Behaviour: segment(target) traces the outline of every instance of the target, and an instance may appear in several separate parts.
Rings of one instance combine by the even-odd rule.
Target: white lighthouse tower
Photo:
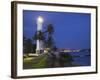
[[[36,44],[36,53],[40,53],[40,52],[43,48],[43,44],[42,40],[37,39]],[[43,18],[40,16],[37,18],[37,32],[39,31],[43,31],[42,30]]]

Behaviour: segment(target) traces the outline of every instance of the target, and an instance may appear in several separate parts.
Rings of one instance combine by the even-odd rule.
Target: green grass
[[[46,68],[50,67],[50,62],[53,62],[51,61],[53,60],[49,61],[49,62],[48,64],[47,54],[42,54],[44,55],[40,55],[37,57],[30,57],[28,56],[23,58],[23,69],[31,69],[42,68]],[[63,64],[66,64],[70,66],[70,67],[75,66],[81,66],[77,63],[71,63],[73,64],[68,63],[70,61],[66,60],[69,61]],[[71,57],[67,56],[64,56],[65,57],[62,57],[66,59]],[[57,67],[62,67],[59,65],[57,65]],[[55,66],[56,68],[56,64],[55,62]]]
[[[32,65],[36,68],[42,68],[46,67],[46,57],[43,57],[39,62],[39,63]]]
[[[38,68],[42,68],[46,67],[46,57],[47,59],[46,54],[43,55],[41,55],[37,57],[27,57],[23,59],[23,68],[26,69],[31,69]]]

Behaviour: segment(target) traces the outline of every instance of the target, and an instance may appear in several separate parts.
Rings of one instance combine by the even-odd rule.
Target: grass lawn
[[[41,54],[43,55],[35,56],[29,56],[31,57],[28,56],[23,58],[23,69],[31,69],[42,68],[55,67],[70,67],[81,66],[80,64],[73,62],[72,63],[68,61],[68,60],[69,60],[70,56],[69,55],[65,56],[62,57],[67,60],[67,61],[64,61],[63,65],[64,64],[63,66],[61,64],[60,65],[58,61],[54,63],[54,66],[53,66],[50,64],[54,61],[51,59],[48,63],[49,58],[48,60],[48,55],[46,54]],[[59,62],[61,63],[61,61]]]
[[[27,57],[23,59],[23,69],[28,69],[41,68],[45,68],[46,66],[46,60],[47,56],[48,55],[44,54],[42,55],[41,55],[37,57]]]

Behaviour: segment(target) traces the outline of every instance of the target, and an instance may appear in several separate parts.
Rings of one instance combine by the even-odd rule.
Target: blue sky
[[[78,13],[62,12],[58,12],[36,11],[27,10],[23,10],[23,30],[24,36],[28,38],[32,38],[32,35],[33,37],[35,30],[36,32],[37,23],[36,25],[36,20],[38,16],[42,16],[44,20],[43,27],[45,29],[47,25],[47,24],[51,23],[54,27],[55,33],[54,31],[54,36],[53,36],[57,47],[60,48],[78,49],[89,48],[90,48],[90,37],[91,24],[90,26],[91,15],[88,13]]]

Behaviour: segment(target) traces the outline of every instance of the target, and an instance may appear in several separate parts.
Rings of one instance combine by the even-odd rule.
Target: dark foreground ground
[[[23,69],[27,69],[42,68],[47,68],[62,67],[68,67],[83,66],[90,66],[90,55],[89,54],[85,52],[84,54],[80,53],[80,54],[75,53],[71,53],[71,55],[67,54],[68,55],[63,55],[62,57],[62,55],[58,58],[57,58],[54,56],[51,57],[51,55],[45,54],[40,55],[36,57],[31,56],[33,57],[26,56],[28,57],[24,57],[23,62]]]

